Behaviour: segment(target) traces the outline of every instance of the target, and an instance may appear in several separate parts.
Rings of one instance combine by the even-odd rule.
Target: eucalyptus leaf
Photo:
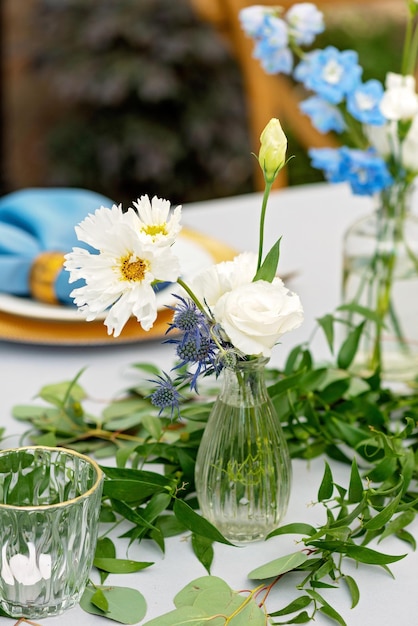
[[[81,608],[89,613],[103,616],[120,623],[129,625],[136,624],[143,619],[146,613],[146,603],[142,594],[135,589],[112,586],[113,587],[100,586],[93,588],[88,585],[81,599],[80,604]],[[98,590],[100,591],[101,604],[104,604],[103,597],[107,603],[107,609],[103,610],[91,602]]]

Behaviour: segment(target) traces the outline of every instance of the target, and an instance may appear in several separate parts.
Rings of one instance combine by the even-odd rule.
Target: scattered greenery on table
[[[216,390],[216,381],[210,381],[199,397],[186,391],[181,410],[182,420],[176,423],[157,415],[148,398],[157,369],[151,364],[136,364],[139,382],[122,398],[109,403],[98,417],[83,409],[89,396],[80,383],[82,372],[71,382],[44,386],[39,394],[42,404],[14,407],[14,417],[31,423],[30,440],[38,444],[68,446],[100,458],[106,476],[101,520],[105,529],[119,527],[128,544],[147,539],[153,541],[164,553],[168,537],[187,531],[191,534],[193,550],[209,575],[189,584],[175,599],[175,610],[168,615],[149,621],[154,626],[184,623],[185,615],[194,625],[206,623],[209,616],[220,615],[218,624],[285,624],[310,622],[320,612],[341,626],[347,622],[323,596],[322,591],[344,586],[350,592],[353,609],[361,598],[361,591],[352,575],[346,572],[347,560],[380,567],[390,573],[390,564],[404,557],[417,543],[408,529],[415,517],[418,505],[417,478],[418,398],[412,389],[403,393],[392,391],[383,384],[378,373],[366,378],[351,373],[349,369],[355,354],[361,329],[357,326],[327,365],[316,364],[308,345],[301,345],[292,350],[282,371],[272,368],[268,370],[270,394],[283,424],[292,457],[309,460],[319,456],[324,457],[324,474],[317,491],[317,500],[324,508],[324,524],[315,527],[300,520],[278,528],[270,536],[290,534],[297,538],[297,550],[248,572],[248,579],[262,582],[250,594],[231,591],[225,583],[210,575],[214,542],[229,542],[196,512],[193,471],[198,445]],[[101,581],[99,586],[89,585],[82,603],[84,609],[124,623],[135,623],[143,618],[145,602],[139,591],[106,587],[108,573],[131,572],[151,567],[152,563],[118,558],[107,529],[99,541],[95,562]],[[294,585],[296,575],[295,598],[288,606],[267,606],[268,591],[275,585]],[[339,484],[334,480],[329,460],[343,462],[350,468],[348,484]],[[336,316],[326,315],[318,321],[332,347]],[[393,555],[380,550],[380,542],[392,535],[399,539],[399,552]],[[128,615],[127,603],[112,600],[112,594],[134,594],[135,615]],[[115,458],[109,465],[106,457]]]

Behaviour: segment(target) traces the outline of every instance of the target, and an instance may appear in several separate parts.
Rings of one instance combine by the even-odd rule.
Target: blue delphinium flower
[[[266,14],[266,8],[259,5],[255,5],[253,6],[245,7],[240,11],[239,16],[240,23],[243,30],[247,35],[254,38],[258,38],[262,36],[264,28],[264,22]]]
[[[264,71],[268,74],[274,74],[279,73],[288,75],[292,72],[293,66],[293,59],[290,49],[285,47],[279,48],[280,47],[273,48],[269,46],[261,39],[255,46],[253,56],[260,61],[260,63]]]
[[[267,13],[264,19],[263,26],[255,46],[253,56],[259,60],[264,70],[269,74],[278,73],[284,73],[288,74],[292,71],[293,65],[293,57],[288,45],[288,31],[286,23],[281,19],[271,14]]]
[[[175,384],[172,380],[169,375],[163,372],[163,376],[157,376],[157,378],[149,381],[156,385],[155,391],[150,395],[151,403],[155,406],[160,409],[159,416],[167,408],[171,409],[171,418],[173,418],[174,411],[176,411],[179,417],[179,404],[181,399],[181,395],[178,391]]]
[[[313,96],[308,98],[300,103],[300,110],[304,113],[309,116],[313,126],[322,133],[326,133],[330,131],[334,131],[340,133],[344,131],[346,127],[343,116],[337,107],[317,96]]]
[[[323,32],[325,27],[324,22],[323,15],[313,3],[301,3],[293,5],[287,12],[285,18],[289,28],[289,37],[298,45],[311,45],[317,35]]]
[[[373,79],[357,85],[353,91],[347,94],[347,109],[350,114],[361,123],[380,126],[384,124],[386,120],[381,111],[379,106],[384,93],[383,85],[378,81]]]
[[[345,174],[342,168],[342,163],[341,148],[313,148],[308,151],[308,153],[311,159],[311,163],[314,168],[323,170],[325,178],[330,182],[342,182],[346,180]]]
[[[312,166],[323,171],[326,179],[330,182],[348,182],[353,192],[359,195],[371,195],[384,189],[391,185],[393,181],[385,161],[372,149],[365,150],[351,149],[343,146],[337,149],[327,148],[321,148],[309,150]]]
[[[359,82],[362,74],[362,69],[358,62],[358,56],[356,52],[351,50],[340,51],[333,46],[329,46],[324,49],[314,51],[306,55],[305,59],[296,67],[294,75],[297,80],[303,83],[306,88],[314,92],[332,104],[338,104],[343,101],[345,95],[353,91]]]
[[[353,193],[360,195],[371,195],[384,189],[393,184],[393,179],[384,160],[372,149],[364,150],[351,149],[344,146],[340,150],[342,159],[341,164],[342,170],[346,172],[346,179],[350,185]]]

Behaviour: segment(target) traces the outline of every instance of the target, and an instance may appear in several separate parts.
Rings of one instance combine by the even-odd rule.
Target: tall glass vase
[[[348,329],[366,319],[353,368],[365,376],[379,370],[385,381],[417,382],[418,378],[418,218],[409,211],[412,198],[411,188],[395,188],[384,191],[379,197],[377,209],[370,215],[355,223],[347,232],[344,239],[343,280],[343,303],[348,306],[347,319]]]
[[[267,391],[265,381],[265,369],[268,359],[256,359],[238,363],[234,369],[224,368],[222,387],[211,413],[200,444],[195,467],[195,483],[202,515],[218,528],[226,538],[236,543],[249,542],[265,538],[268,533],[277,527],[287,508],[291,483],[291,465],[287,446],[280,423]]]

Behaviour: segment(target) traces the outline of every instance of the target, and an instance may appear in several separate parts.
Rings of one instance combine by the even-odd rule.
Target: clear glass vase
[[[379,369],[383,379],[389,382],[412,382],[418,380],[418,217],[410,213],[411,189],[400,190],[395,188],[386,191],[379,196],[377,209],[370,215],[356,222],[347,232],[344,239],[342,303],[353,308],[347,312],[348,329],[366,319],[353,366],[354,370],[364,375],[369,375]]]
[[[262,539],[279,524],[287,509],[291,483],[291,466],[288,449],[280,423],[267,391],[265,381],[265,369],[268,359],[257,359],[238,363],[234,369],[224,368],[222,387],[213,407],[200,444],[195,467],[195,483],[202,515],[218,528],[226,538],[235,543],[251,542]]]

